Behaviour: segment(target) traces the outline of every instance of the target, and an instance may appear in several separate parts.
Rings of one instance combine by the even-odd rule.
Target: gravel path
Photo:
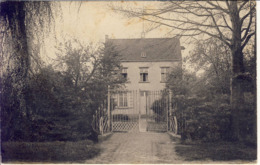
[[[99,144],[102,149],[102,151],[100,155],[92,159],[86,161],[85,163],[93,163],[97,164],[102,163],[134,163],[169,163],[171,164],[180,163],[184,162],[175,154],[174,144],[175,142],[171,140],[169,135],[165,133],[143,132],[139,132],[137,133],[115,133],[107,140]]]

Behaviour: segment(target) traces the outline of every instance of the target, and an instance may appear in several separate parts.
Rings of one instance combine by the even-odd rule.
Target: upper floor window
[[[140,82],[148,82],[148,67],[143,67],[141,68],[140,69]]]
[[[144,58],[146,57],[146,52],[141,52],[141,57]]]
[[[121,73],[124,79],[127,79],[127,68],[123,68]]]
[[[166,82],[169,74],[169,67],[161,67],[161,82]]]

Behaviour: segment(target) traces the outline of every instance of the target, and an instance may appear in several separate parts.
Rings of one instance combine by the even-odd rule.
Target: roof
[[[107,39],[107,42],[111,42],[115,47],[115,48],[119,53],[121,57],[121,61],[126,61],[130,62],[134,61],[139,62],[160,61],[178,61],[182,59],[181,52],[181,48],[179,39],[175,38],[141,38],[137,39]],[[146,57],[142,57],[141,54],[144,55],[144,53]]]

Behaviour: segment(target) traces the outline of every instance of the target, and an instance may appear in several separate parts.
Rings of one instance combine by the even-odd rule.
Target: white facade
[[[122,71],[122,76],[128,79],[125,85],[125,89],[114,95],[113,97],[115,105],[115,108],[112,112],[113,115],[120,114],[126,114],[129,116],[135,116],[136,114],[143,115],[148,113],[152,114],[151,106],[155,100],[160,99],[161,95],[159,91],[164,90],[166,86],[167,75],[174,69],[181,66],[182,62],[181,50],[180,43],[178,38],[152,38],[130,39],[110,39],[106,38],[106,42],[110,42],[115,48],[119,53],[121,59]]]
[[[168,73],[173,69],[178,66],[179,62],[175,61],[176,62],[123,62],[121,63],[123,67],[127,72],[127,83],[124,85],[126,86],[126,90],[130,90],[151,91],[156,91],[163,90],[165,87],[165,77],[164,79],[165,69],[162,68],[169,68]],[[143,68],[147,68],[147,77],[148,77],[147,81],[142,81],[142,78],[140,77],[141,69]]]

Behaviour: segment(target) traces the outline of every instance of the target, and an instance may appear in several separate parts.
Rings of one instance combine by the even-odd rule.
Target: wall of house
[[[129,90],[143,90],[152,91],[163,90],[165,87],[165,82],[162,82],[161,79],[161,67],[169,67],[173,69],[178,66],[179,63],[180,65],[180,62],[176,61],[172,62],[121,62],[122,66],[127,68],[127,76],[129,81],[130,82],[126,83],[126,89]],[[148,67],[148,82],[140,82],[140,67]]]

